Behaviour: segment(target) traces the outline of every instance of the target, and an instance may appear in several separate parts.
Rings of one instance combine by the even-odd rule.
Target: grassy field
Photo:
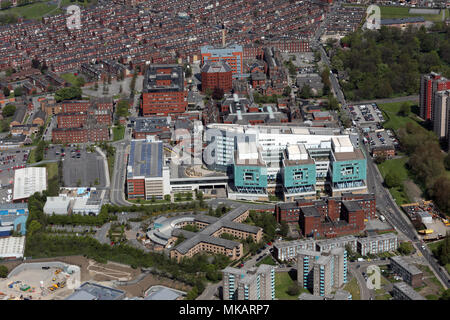
[[[268,256],[267,256],[257,263],[256,266],[258,266],[262,264],[271,265],[276,265],[275,261],[274,261],[270,255]]]
[[[113,127],[113,141],[123,140],[122,139],[124,138],[125,128],[124,126]]]
[[[416,291],[429,300],[438,300],[439,297],[445,289],[428,266],[420,265],[416,265],[423,273],[423,278],[424,286],[416,289]]]
[[[45,164],[46,169],[47,167],[47,172],[48,180],[49,180],[58,175],[58,163],[54,162],[56,163],[49,163]]]
[[[65,81],[70,83],[71,84],[75,86],[77,85],[77,79],[79,78],[72,73],[64,73],[59,76],[65,80]]]
[[[36,152],[36,148],[35,148],[30,151],[27,163],[30,164],[32,164],[36,162],[35,158]]]
[[[443,240],[439,241],[438,241],[431,243],[430,243],[427,245],[433,253],[439,246],[440,246]],[[450,273],[450,263],[449,263],[445,265],[446,270]]]
[[[287,292],[288,288],[296,281],[292,279],[288,272],[277,272],[279,273],[275,273],[275,297],[280,300],[298,300],[298,296],[290,296]],[[309,291],[301,287],[299,295],[303,292],[309,292]]]
[[[409,13],[409,7],[386,6],[382,6],[380,7],[381,13],[381,17],[382,19],[393,18],[416,17],[423,17],[425,20],[430,21],[441,21],[443,12],[442,10],[441,13],[436,15],[432,14],[413,14]]]
[[[355,277],[353,277],[351,281],[345,285],[344,290],[348,291],[352,296],[352,300],[360,300],[360,290],[359,286]]]
[[[39,2],[31,4],[25,6],[10,8],[5,10],[1,10],[0,13],[8,13],[23,17],[26,19],[41,19],[45,15],[51,12],[56,11],[57,7],[56,5],[49,5],[44,2]]]
[[[402,184],[408,177],[408,172],[406,165],[409,158],[405,157],[404,158],[394,159],[387,160],[377,166],[384,179],[389,172],[396,172],[401,180]],[[394,198],[398,205],[409,203],[410,201],[405,191],[403,186],[403,188],[389,188],[390,193]]]
[[[411,111],[408,116],[402,116],[398,115],[400,108],[403,103],[406,103],[413,109],[417,108],[417,103],[408,101],[409,102],[400,102],[392,103],[378,104],[378,106],[382,111],[387,121],[383,124],[384,128],[388,129],[397,130],[402,127],[405,127],[409,121],[415,125],[419,125],[418,122],[419,120],[416,115]]]

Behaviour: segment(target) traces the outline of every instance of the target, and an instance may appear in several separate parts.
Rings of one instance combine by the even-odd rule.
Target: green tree
[[[27,236],[31,236],[42,228],[42,227],[41,223],[36,220],[33,220],[28,227],[27,232]]]
[[[286,292],[287,292],[288,295],[293,296],[298,296],[300,292],[300,288],[297,282],[295,282],[291,285],[290,285]]]
[[[388,187],[391,188],[401,187],[402,186],[402,182],[400,177],[399,174],[395,171],[389,171],[385,178],[385,182]]]
[[[403,255],[409,255],[413,253],[414,252],[414,248],[412,244],[409,242],[402,242],[399,246],[397,250]]]
[[[2,110],[2,114],[4,118],[13,116],[16,110],[16,106],[13,104],[7,104]]]
[[[450,151],[446,156],[444,160],[444,163],[446,170],[450,170]]]
[[[410,112],[411,109],[409,104],[405,102],[406,103],[403,103],[400,107],[398,114],[401,116],[408,116]]]
[[[438,299],[440,300],[449,301],[450,299],[450,289],[448,289],[444,291],[443,292],[440,298]]]
[[[3,9],[7,9],[11,7],[12,5],[11,1],[3,1],[2,3],[1,1],[1,5],[0,8]]]
[[[330,93],[328,96],[328,106],[330,110],[337,110],[339,108],[339,104],[338,101],[334,96],[334,95]]]
[[[7,267],[3,265],[0,265],[0,278],[6,278],[8,274],[8,272],[9,272]]]
[[[165,195],[164,196],[164,200],[167,201],[171,201],[171,195],[169,194]]]
[[[10,95],[10,91],[8,87],[6,86],[4,87],[3,88],[3,94],[5,97],[9,97]]]
[[[19,86],[20,87],[16,87],[14,90],[14,95],[15,97],[22,96],[23,94],[23,88]]]
[[[292,90],[290,86],[286,86],[284,89],[283,94],[284,96],[289,97],[291,93]]]
[[[78,78],[77,76],[76,82],[76,86],[81,88],[82,87],[85,85],[85,81],[83,77],[79,76]]]
[[[65,101],[63,100],[68,100],[81,99],[82,95],[82,90],[78,87],[68,87],[66,88],[62,88],[58,90],[55,94],[55,100],[58,102]]]
[[[198,297],[199,293],[198,294],[198,289],[195,285],[187,294],[185,300],[194,300]]]
[[[309,99],[311,96],[312,95],[311,88],[308,84],[304,84],[301,89],[299,94],[300,98],[305,99]]]

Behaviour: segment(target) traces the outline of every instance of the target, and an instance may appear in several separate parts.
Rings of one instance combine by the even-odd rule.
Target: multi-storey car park
[[[169,170],[164,161],[163,146],[163,142],[153,142],[146,140],[132,140],[128,161],[127,170],[127,194],[129,199],[142,199],[149,200],[154,197],[157,199],[163,199],[164,195],[170,194]]]

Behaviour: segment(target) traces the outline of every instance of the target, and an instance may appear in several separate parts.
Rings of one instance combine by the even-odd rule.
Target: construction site
[[[0,300],[64,300],[73,293],[75,289],[85,282],[91,282],[125,291],[126,297],[143,297],[145,292],[149,287],[157,285],[164,285],[168,287],[184,291],[189,291],[190,287],[182,283],[152,274],[144,273],[138,269],[134,269],[129,266],[113,262],[100,263],[82,256],[68,256],[55,259],[47,258],[24,262],[18,261],[6,261],[2,263],[10,270],[7,278],[0,280]]]
[[[50,300],[61,299],[73,292],[72,288],[78,284],[79,286],[80,271],[78,267],[72,266],[56,267],[49,265],[40,264],[35,266],[18,267],[13,270],[8,278],[0,280],[0,300]]]
[[[444,214],[440,212],[436,205],[431,201],[422,201],[414,203],[406,204],[402,205],[402,208],[416,228],[422,240],[429,241],[437,240],[445,237],[447,232],[450,231],[450,223]]]

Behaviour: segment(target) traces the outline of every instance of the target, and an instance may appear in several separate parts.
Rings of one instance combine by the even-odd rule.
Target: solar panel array
[[[162,177],[163,147],[162,142],[154,142],[136,141],[132,141],[131,146],[129,160],[129,165],[132,165],[133,171],[129,176],[130,178],[134,176],[157,177]]]

